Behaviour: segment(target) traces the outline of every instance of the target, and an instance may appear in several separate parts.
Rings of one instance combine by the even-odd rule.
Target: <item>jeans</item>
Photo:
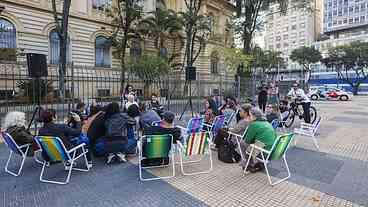
[[[302,103],[302,105],[304,113],[304,119],[305,123],[310,123],[311,121],[310,113],[310,109],[311,103],[309,102],[307,103]]]

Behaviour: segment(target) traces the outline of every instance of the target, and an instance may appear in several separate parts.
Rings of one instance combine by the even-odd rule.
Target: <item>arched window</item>
[[[131,42],[130,53],[130,57],[137,60],[138,59],[141,57],[142,53],[141,43],[139,38],[134,38],[134,40],[133,38]]]
[[[0,18],[0,48],[16,48],[16,29],[14,25],[6,19]]]
[[[101,36],[100,36],[96,38],[95,43],[95,65],[98,67],[111,67],[111,51],[110,53],[111,46],[111,41],[105,37]]]
[[[49,56],[50,64],[59,64],[60,58],[60,40],[56,30],[52,30],[49,35],[49,41],[50,49]],[[70,39],[68,36],[67,43],[67,50],[66,55],[67,59],[67,63],[71,63],[71,54]]]
[[[210,33],[211,34],[213,35],[215,31],[215,18],[213,14],[211,12],[208,16],[208,20]]]
[[[211,53],[210,64],[211,73],[218,74],[218,68],[219,60],[218,53],[215,51]]]

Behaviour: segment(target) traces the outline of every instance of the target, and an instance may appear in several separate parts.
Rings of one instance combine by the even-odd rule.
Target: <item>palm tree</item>
[[[163,51],[165,48],[165,44],[167,39],[173,39],[175,45],[175,40],[180,40],[182,43],[182,38],[180,32],[183,27],[182,19],[177,15],[177,13],[171,10],[165,10],[157,7],[156,11],[152,12],[149,16],[142,20],[138,26],[140,33],[144,35],[154,39],[154,43],[155,47],[159,52],[158,53],[159,56],[164,56]]]

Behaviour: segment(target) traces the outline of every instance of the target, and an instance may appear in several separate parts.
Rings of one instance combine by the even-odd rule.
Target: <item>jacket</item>
[[[110,138],[117,137],[127,137],[127,128],[128,118],[127,114],[123,113],[116,113],[105,119],[105,121],[106,137]]]
[[[66,148],[69,149],[73,147],[71,140],[74,138],[78,137],[81,133],[81,127],[80,123],[75,127],[77,128],[72,128],[68,126],[65,124],[57,124],[52,122],[50,123],[46,123],[39,131],[38,135],[43,136],[50,136],[59,137],[63,142]]]
[[[34,143],[33,136],[29,131],[27,131],[25,127],[11,126],[5,131],[10,134],[14,140],[19,146],[27,144],[32,144]],[[28,151],[27,157],[28,156],[33,156],[33,150],[31,146]]]

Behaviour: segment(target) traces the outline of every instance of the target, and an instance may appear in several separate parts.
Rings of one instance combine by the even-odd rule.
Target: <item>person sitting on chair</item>
[[[21,112],[17,112],[16,111],[12,112],[8,112],[4,119],[3,129],[9,134],[10,134],[18,146],[21,146],[27,144],[32,144],[32,148],[31,146],[28,151],[27,156],[32,156],[34,155],[34,151],[38,150],[38,147],[33,138],[33,136],[26,128],[26,124],[25,113]],[[25,153],[25,148],[23,148],[23,149]]]
[[[266,107],[266,118],[269,123],[273,123],[271,122],[276,119],[280,121],[281,117],[279,111],[279,109],[277,105],[271,105],[271,104]]]
[[[259,147],[261,147],[267,150],[271,149],[273,144],[276,139],[276,133],[272,126],[266,119],[264,115],[260,109],[256,108],[252,108],[250,111],[249,124],[244,139],[240,143],[241,150],[244,157],[247,157],[246,150],[251,144],[255,144]],[[249,171],[253,173],[259,171],[263,169],[263,164],[255,160],[251,159],[248,168]],[[245,160],[240,164],[244,168],[245,166]]]
[[[144,103],[140,103],[140,113],[139,122],[140,128],[144,130],[145,128],[150,127],[153,122],[159,122],[161,119],[157,112],[156,111],[151,109],[149,110],[146,109],[146,105]]]

